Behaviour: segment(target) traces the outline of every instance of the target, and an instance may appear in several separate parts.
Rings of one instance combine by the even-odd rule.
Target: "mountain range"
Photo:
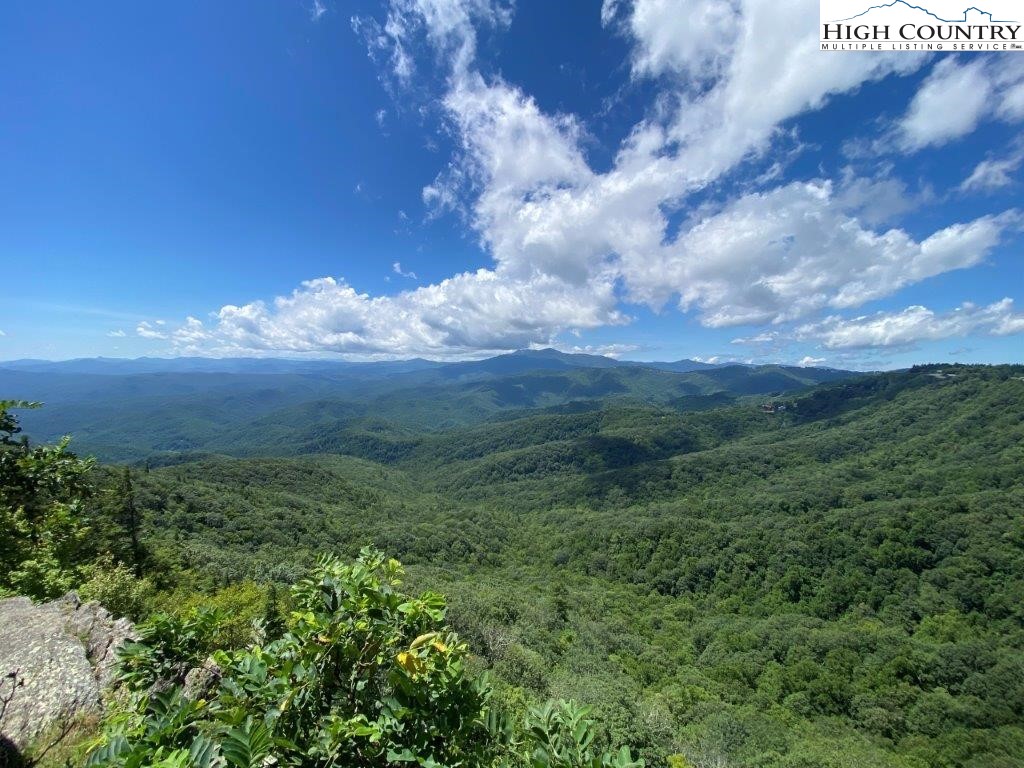
[[[77,449],[109,461],[136,460],[163,453],[200,452],[290,455],[322,450],[325,444],[344,454],[353,440],[365,449],[366,434],[432,431],[479,423],[513,410],[600,407],[607,402],[657,404],[680,410],[703,410],[745,397],[789,393],[853,374],[832,369],[777,366],[715,365],[688,360],[642,363],[547,349],[512,353],[482,360],[441,363],[419,360],[360,363],[263,359],[147,358],[132,360],[101,358],[53,362],[24,359],[0,364],[0,390],[5,397],[45,402],[46,408],[24,414],[25,430],[33,439],[50,440],[71,432]]]

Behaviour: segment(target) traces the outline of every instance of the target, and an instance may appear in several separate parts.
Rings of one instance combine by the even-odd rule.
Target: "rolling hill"
[[[33,434],[75,432],[76,447],[134,463],[135,503],[142,516],[148,573],[169,608],[230,600],[294,581],[325,551],[350,557],[368,543],[407,563],[411,588],[442,590],[450,598],[449,620],[473,650],[473,666],[491,672],[500,698],[516,708],[554,697],[593,705],[602,744],[626,744],[652,765],[806,768],[1021,768],[1024,731],[1024,366],[933,366],[871,374],[777,367],[721,366],[681,372],[543,353],[403,371],[229,372],[60,373],[20,370],[0,373],[13,395],[55,399],[25,420]],[[124,468],[100,466],[99,487],[113,488]],[[117,494],[103,492],[89,502],[102,510]]]
[[[207,589],[246,578],[292,580],[323,550],[352,554],[368,540],[409,564],[414,585],[441,589],[451,597],[451,620],[505,687],[528,699],[565,695],[595,705],[608,742],[627,742],[655,766],[681,751],[695,764],[774,768],[864,766],[883,768],[1017,766],[1024,747],[1024,533],[1020,513],[1024,498],[1024,367],[940,367],[853,377],[776,398],[787,409],[764,412],[758,399],[736,399],[711,410],[679,410],[670,403],[618,398],[616,389],[582,405],[504,410],[497,418],[424,431],[381,423],[331,404],[306,404],[293,414],[325,426],[324,440],[337,438],[333,423],[353,419],[365,441],[357,451],[354,432],[305,456],[182,456],[135,476],[150,538],[169,572],[187,573]],[[496,397],[494,386],[518,388],[519,378],[499,377],[459,388],[462,397]],[[534,402],[552,391],[547,371],[530,375]],[[595,386],[610,369],[597,369],[571,385]],[[661,379],[641,372],[644,387]]]

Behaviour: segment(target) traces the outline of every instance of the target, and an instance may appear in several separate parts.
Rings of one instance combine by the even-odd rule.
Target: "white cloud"
[[[732,21],[740,46],[720,53],[727,61],[710,67],[723,73],[710,89],[696,97],[684,99],[671,127],[670,136],[684,143],[679,158],[696,179],[714,178],[751,153],[763,150],[776,133],[779,123],[808,110],[820,108],[831,97],[894,73],[910,73],[925,61],[919,55],[885,54],[870,57],[822,56],[817,44],[815,25],[794,28],[793,19],[809,18],[818,13],[818,4],[810,0],[742,0]],[[764,42],[782,39],[789,41],[782,49]],[[665,13],[659,23],[671,24],[671,13]]]
[[[119,329],[117,330],[113,330],[107,333],[107,336],[113,338],[123,338],[127,335],[125,331]]]
[[[884,312],[847,319],[832,316],[821,322],[804,326],[797,330],[797,337],[803,340],[818,340],[828,349],[842,349],[911,346],[920,341],[932,341],[975,334],[1002,336],[1024,332],[1024,314],[1014,312],[1013,300],[1007,298],[981,308],[967,302],[947,314],[939,314],[922,306],[911,306],[899,312]]]
[[[460,77],[444,101],[459,130],[464,158],[463,170],[452,178],[455,183],[465,183],[467,176],[480,191],[472,211],[473,222],[497,261],[523,273],[537,270],[581,281],[596,263],[592,248],[576,250],[571,240],[578,235],[549,218],[564,213],[558,203],[567,198],[571,203],[593,176],[579,148],[581,129],[572,117],[543,115],[532,98],[503,83],[488,84],[476,73]],[[436,184],[424,190],[424,198],[446,202],[457,188],[450,185],[438,188]]]
[[[461,192],[468,182],[462,169],[456,163],[452,162],[436,176],[434,182],[424,187],[422,191],[422,200],[428,211],[428,219],[434,219],[448,212],[464,213]]]
[[[803,357],[797,364],[800,367],[816,367],[827,361],[826,358],[817,358],[808,355]]]
[[[1024,121],[1024,67],[1014,60],[994,63],[986,59],[976,59],[962,65],[957,58],[947,57],[936,64],[913,99],[907,112],[896,125],[897,142],[903,150],[914,151],[930,146],[938,146],[969,134],[984,120],[994,116],[1008,122]]]
[[[449,60],[456,71],[464,71],[472,61],[476,52],[476,24],[488,26],[506,26],[512,19],[512,4],[503,0],[390,0],[384,25],[369,17],[352,17],[352,28],[366,40],[371,57],[379,61],[384,58],[391,73],[401,82],[407,82],[415,70],[413,56],[409,51],[415,48],[421,37],[425,37],[436,50]]]
[[[142,321],[137,325],[136,330],[137,335],[143,338],[150,339],[167,339],[169,335],[155,327],[150,323],[146,321]],[[156,325],[163,325],[165,321],[156,321]]]
[[[849,166],[843,171],[836,196],[836,203],[844,210],[854,215],[870,226],[877,226],[896,220],[919,205],[928,193],[913,193],[908,190],[904,182],[890,175],[891,168],[875,178],[858,177]]]
[[[693,52],[687,40],[661,34],[677,24],[679,2],[635,2],[625,28],[634,40],[641,74],[668,74],[667,91],[675,95],[678,106],[653,120],[639,123],[621,149],[614,168],[602,175],[591,173],[578,146],[583,132],[572,116],[544,115],[527,95],[500,81],[486,81],[472,66],[476,40],[470,19],[501,17],[503,7],[478,0],[393,0],[388,17],[400,32],[390,39],[396,48],[409,40],[408,30],[426,26],[427,36],[450,55],[449,93],[444,103],[463,140],[463,159],[478,171],[478,225],[486,240],[509,245],[510,250],[531,242],[568,251],[587,245],[583,258],[613,251],[645,226],[644,240],[660,240],[665,224],[657,208],[680,199],[711,181],[754,152],[764,150],[780,122],[809,109],[819,108],[829,97],[891,73],[912,71],[924,60],[916,55],[884,55],[868,57],[820,57],[813,26],[808,25],[806,40],[794,40],[782,55],[773,47],[751,42],[735,49],[716,47],[699,67],[714,82],[699,94],[691,93],[692,79],[675,62],[690,62]],[[740,2],[698,3],[697,15],[721,20],[713,23],[750,42],[792,35],[789,20],[811,11],[810,0],[765,0]],[[423,192],[428,201],[448,197],[435,182]],[[439,3],[449,11],[440,15],[434,6]]]
[[[751,345],[762,344],[770,344],[779,339],[780,335],[778,331],[765,331],[750,337],[742,337],[733,339],[730,343],[735,344]]]
[[[928,146],[942,144],[972,132],[987,110],[992,86],[986,72],[983,60],[979,59],[963,66],[953,57],[942,60],[936,65],[915,96],[908,111],[899,123],[900,143],[904,149],[915,150]]]
[[[1000,118],[1009,122],[1016,122],[1024,120],[1024,80],[1007,88],[1003,94],[998,108],[997,113]]]
[[[629,31],[636,42],[633,65],[635,72],[645,74],[678,73],[700,80],[720,75],[722,67],[728,63],[728,56],[722,55],[731,49],[741,28],[736,22],[739,2],[730,0],[635,0],[627,23]],[[615,17],[615,6],[606,2],[601,16],[607,25]]]
[[[601,11],[601,22],[603,26],[607,26],[615,21],[621,8],[625,4],[624,0],[603,0]]]
[[[659,31],[674,24],[679,3],[640,2],[633,4],[627,28],[636,41],[638,73],[675,75],[670,87],[678,90],[681,107],[662,119],[637,124],[609,171],[598,175],[588,165],[581,149],[584,129],[572,116],[544,114],[527,94],[499,80],[487,80],[472,68],[472,58],[458,58],[451,70],[445,106],[463,144],[456,163],[423,191],[424,199],[434,210],[458,207],[455,201],[466,188],[478,190],[470,218],[495,259],[508,273],[523,276],[540,271],[582,286],[596,273],[616,268],[632,298],[657,303],[667,298],[660,275],[651,274],[650,262],[662,260],[668,223],[664,211],[769,143],[779,122],[822,103],[830,96],[892,72],[910,71],[921,62],[917,56],[819,57],[810,28],[807,47],[795,44],[785,56],[759,45],[744,45],[732,55],[728,47],[706,51],[717,63],[691,61],[691,47]],[[693,12],[706,19],[728,19],[748,39],[771,39],[787,14],[779,11],[776,3],[751,0],[742,4],[721,3]],[[715,83],[700,94],[690,94],[685,74],[696,69]],[[430,28],[427,12],[410,1],[391,5],[416,14]],[[448,49],[473,50],[474,37],[466,30],[462,44],[446,43]],[[796,14],[807,2],[788,0]]]
[[[550,345],[557,334],[570,329],[588,329],[627,321],[616,309],[612,281],[577,288],[549,276],[537,276],[521,283],[488,269],[459,274],[440,283],[391,296],[371,297],[332,277],[306,281],[290,295],[276,298],[270,306],[263,302],[221,307],[209,329],[193,317],[171,337],[181,350],[222,353],[258,352],[308,352],[327,351],[365,358],[410,356],[455,357],[527,347],[536,344]]]
[[[321,0],[313,0],[313,5],[310,12],[311,18],[314,22],[319,20],[327,11],[327,8]]]
[[[1024,147],[1020,147],[1004,158],[990,158],[979,162],[972,172],[960,185],[961,191],[970,192],[981,192],[999,189],[1010,185],[1013,181],[1013,175],[1024,162]]]
[[[414,280],[417,280],[418,278],[415,272],[410,270],[408,271],[403,271],[400,262],[394,262],[392,266],[393,272],[401,276],[402,277]]]
[[[981,161],[959,187],[965,191],[983,191],[996,189],[1007,186],[1012,183],[1012,173],[1018,169],[1024,157],[1019,155],[1014,157],[1001,160],[987,160]]]
[[[553,348],[566,353],[573,354],[599,355],[617,359],[623,355],[640,349],[639,345],[617,343],[598,345],[567,345],[557,343],[532,345],[533,349]]]
[[[185,323],[173,331],[171,338],[176,346],[184,346],[188,347],[204,343],[209,339],[209,334],[204,325],[203,322],[192,316],[188,316]]]
[[[822,105],[828,97],[890,73],[911,71],[923,60],[918,56],[820,57],[810,26],[805,47],[796,40],[783,55],[764,45],[716,46],[702,54],[715,60],[695,62],[691,45],[660,32],[675,25],[679,3],[643,0],[632,5],[625,29],[635,39],[638,75],[665,74],[680,106],[676,110],[638,124],[621,148],[612,169],[599,175],[589,167],[580,146],[586,132],[572,116],[544,114],[527,94],[499,80],[487,80],[472,68],[472,58],[458,58],[452,66],[444,105],[462,143],[456,174],[446,172],[424,190],[424,200],[435,209],[457,207],[454,201],[465,188],[478,190],[471,219],[497,262],[514,274],[550,273],[578,285],[616,262],[633,297],[645,295],[646,262],[659,259],[668,226],[664,206],[673,206],[770,142],[780,121]],[[781,35],[787,19],[807,9],[807,0],[788,0],[789,12],[766,0],[704,4],[693,13],[724,30],[731,25],[744,39],[761,40]],[[449,49],[474,50],[474,35],[455,24],[441,25],[464,36],[461,43],[450,42],[450,33],[434,33]],[[391,6],[431,27],[425,2],[401,1]],[[690,93],[688,74],[696,68],[713,83],[701,93]],[[609,21],[616,9],[606,5],[603,16]]]
[[[991,71],[999,101],[996,111],[996,116],[1007,122],[1018,122],[1024,120],[1024,62],[1015,57],[1008,62],[998,62],[998,66],[993,66]]]
[[[918,241],[901,229],[874,231],[844,211],[827,182],[792,183],[766,192],[746,195],[690,227],[674,243],[640,259],[625,263],[623,273],[632,298],[658,307],[676,292],[683,309],[698,309],[704,325],[716,327],[758,323],[778,323],[799,319],[825,308],[850,308],[890,294],[905,286],[948,271],[977,265],[997,245],[1004,230],[1017,222],[1016,214],[982,217],[971,222],[953,225]]]

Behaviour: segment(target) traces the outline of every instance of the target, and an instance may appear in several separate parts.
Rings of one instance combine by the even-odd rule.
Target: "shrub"
[[[185,697],[180,684],[188,667],[199,663],[221,617],[216,613],[199,613],[188,621],[160,614],[141,627],[142,639],[123,650],[121,679],[132,692],[127,708],[109,718],[101,745],[91,754],[88,765],[124,768],[151,764],[179,768],[253,768],[261,765],[378,767],[406,763],[424,766],[531,766],[535,768],[635,768],[626,748],[613,755],[593,753],[594,729],[587,710],[572,704],[553,704],[531,711],[524,726],[511,726],[492,705],[487,680],[467,675],[464,664],[468,649],[445,624],[445,600],[432,592],[414,598],[398,592],[403,568],[373,549],[366,549],[351,566],[331,557],[322,559],[313,573],[294,588],[294,606],[283,635],[265,645],[213,653],[221,672],[219,688],[209,701]]]
[[[110,556],[104,556],[91,568],[92,576],[78,588],[81,600],[98,602],[117,617],[125,616],[137,621],[145,615],[154,591],[152,583],[147,579],[137,579],[131,569],[120,563],[114,564]]]

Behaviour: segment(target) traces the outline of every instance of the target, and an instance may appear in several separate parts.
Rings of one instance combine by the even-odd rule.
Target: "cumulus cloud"
[[[464,273],[444,281],[393,296],[371,297],[332,277],[311,281],[269,305],[259,302],[221,308],[209,329],[193,317],[169,336],[183,349],[213,348],[221,352],[255,351],[302,352],[328,351],[361,356],[459,356],[555,343],[559,333],[629,322],[618,307],[617,285],[633,300],[659,307],[674,294],[683,309],[695,309],[704,325],[716,327],[799,320],[824,309],[852,308],[934,275],[979,264],[1018,219],[1015,213],[984,217],[945,228],[919,240],[900,229],[875,231],[844,210],[828,181],[791,184],[741,197],[685,229],[672,244],[649,243],[636,259],[559,261],[559,250],[534,243],[522,253],[504,254],[497,268]],[[168,338],[161,328],[142,322],[136,331],[145,338]],[[737,343],[775,341],[778,335],[766,332]],[[393,271],[409,276],[396,261]]]
[[[558,251],[559,255],[589,261],[623,249],[642,248],[663,238],[666,225],[659,207],[681,201],[769,143],[781,121],[822,105],[829,97],[888,74],[910,72],[924,60],[915,55],[885,55],[869,57],[820,57],[811,26],[804,41],[795,41],[783,55],[764,45],[723,46],[705,52],[714,62],[691,63],[692,45],[661,31],[673,28],[682,5],[678,2],[637,2],[630,5],[625,30],[635,44],[638,76],[662,74],[677,106],[661,118],[640,122],[620,149],[614,167],[604,174],[592,173],[579,147],[584,130],[572,116],[543,114],[528,95],[500,80],[484,78],[473,66],[475,42],[472,19],[504,19],[507,7],[478,0],[393,0],[388,16],[397,31],[390,39],[393,50],[408,44],[409,30],[423,28],[451,63],[444,106],[462,141],[461,164],[472,176],[470,187],[481,191],[475,206],[477,227],[500,261],[506,253]],[[792,34],[787,20],[808,11],[808,0],[773,1],[747,0],[741,3],[686,3],[701,8],[693,12],[750,41]],[[427,201],[450,201],[452,186],[435,183],[423,191]],[[699,93],[692,93],[690,72],[696,67],[711,80]]]
[[[966,64],[955,58],[950,57],[941,59],[933,68],[915,96],[907,112],[896,125],[897,141],[903,150],[914,151],[930,146],[939,146],[971,133],[981,121],[993,116],[1009,122],[1024,120],[1024,67],[1015,61],[993,63],[984,59],[976,59]]]
[[[107,333],[107,336],[113,338],[121,338],[126,337],[127,333],[123,330],[117,329],[119,330],[113,330]]]
[[[575,288],[553,277],[540,275],[529,281],[517,282],[488,269],[459,274],[440,283],[392,296],[373,297],[359,292],[339,279],[325,278],[307,281],[288,296],[278,297],[270,304],[262,302],[222,307],[208,327],[194,317],[170,336],[179,348],[192,351],[205,350],[219,353],[256,352],[333,352],[366,358],[411,356],[455,357],[549,344],[562,331],[623,323],[627,319],[616,309],[612,283],[609,279],[602,287]]]
[[[161,340],[169,338],[167,333],[147,321],[142,321],[137,325],[136,330],[137,335],[143,338],[154,340]],[[156,321],[156,326],[161,326],[166,323],[163,321]]]
[[[739,3],[728,0],[635,0],[627,22],[628,31],[636,41],[633,63],[634,73],[655,75],[670,72],[688,75],[698,81],[719,75],[728,58],[724,53],[731,49],[741,28],[735,23],[739,9]],[[602,10],[602,19],[605,24],[611,24],[617,15],[618,7],[614,0],[606,0]]]
[[[982,60],[961,66],[955,58],[946,58],[936,65],[914,98],[908,111],[899,124],[900,142],[905,149],[916,150],[931,145],[942,144],[973,131],[987,109],[992,87]]]
[[[817,358],[808,355],[804,357],[796,364],[801,367],[816,367],[827,361],[826,358]]]
[[[683,309],[697,309],[704,324],[715,327],[796,320],[822,309],[855,307],[940,273],[977,265],[998,244],[1004,230],[1017,222],[1017,215],[988,216],[943,229],[920,241],[900,229],[875,231],[845,211],[835,200],[831,183],[825,182],[795,183],[739,198],[714,215],[701,220],[681,235],[675,243],[658,251],[657,256],[629,262],[624,273],[633,298],[658,306],[677,292]]]
[[[967,302],[947,314],[939,314],[923,306],[911,306],[899,312],[880,312],[873,315],[850,318],[830,317],[821,322],[804,326],[797,330],[797,337],[803,340],[816,340],[829,349],[849,349],[879,347],[906,347],[922,341],[933,341],[976,334],[1000,336],[1024,333],[1024,314],[1014,312],[1013,300],[1005,298],[983,308]]]
[[[665,253],[663,245],[669,227],[664,208],[678,203],[770,142],[780,121],[822,105],[828,97],[891,73],[911,71],[922,61],[917,56],[819,57],[809,28],[807,46],[794,44],[785,55],[758,45],[709,49],[717,64],[688,59],[693,53],[688,41],[661,36],[661,29],[672,26],[680,7],[678,2],[636,2],[630,6],[625,30],[635,39],[637,73],[671,75],[669,88],[677,92],[679,107],[662,121],[646,120],[635,127],[607,173],[594,173],[580,148],[585,131],[572,116],[545,114],[526,93],[500,80],[485,78],[471,66],[472,59],[455,58],[444,104],[461,141],[460,168],[478,194],[472,206],[472,221],[497,262],[511,274],[524,275],[538,270],[582,286],[596,273],[615,267],[633,299],[655,303],[666,299],[662,278],[648,264],[678,261],[685,243]],[[750,0],[743,3],[717,3],[693,12],[712,24],[727,16],[740,37],[772,40],[787,16],[773,3]],[[438,181],[424,189],[425,202],[449,206],[458,186]],[[690,93],[687,75],[698,69],[712,83],[701,93]],[[714,299],[690,288],[686,304],[709,305]],[[472,51],[474,38],[466,31],[463,43],[446,47]],[[447,24],[432,37],[447,40],[457,25]],[[430,13],[420,7],[420,21],[430,27]],[[417,5],[403,2],[392,6],[415,12]],[[788,0],[796,14],[806,2]],[[615,14],[606,5],[605,20]]]
[[[682,99],[669,134],[683,143],[680,161],[700,178],[708,178],[723,172],[751,153],[763,150],[783,121],[809,110],[820,108],[831,97],[893,73],[904,74],[913,71],[925,61],[918,55],[886,54],[870,57],[821,56],[816,43],[816,28],[809,24],[803,33],[794,34],[792,19],[816,14],[818,5],[808,0],[745,0],[737,5],[732,22],[741,45],[719,54],[727,58],[718,69],[723,73],[709,89],[696,96]],[[781,39],[792,41],[782,49],[762,42]],[[662,15],[661,24],[671,24],[670,12]]]

